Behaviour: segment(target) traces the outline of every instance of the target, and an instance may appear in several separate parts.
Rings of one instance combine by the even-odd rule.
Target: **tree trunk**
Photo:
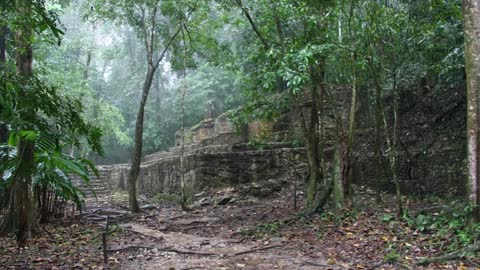
[[[6,64],[6,45],[8,30],[8,28],[4,26],[0,26],[0,69],[3,69],[5,64]],[[8,128],[6,124],[0,122],[0,143],[6,143],[8,140]],[[2,108],[0,105],[0,110],[2,110]],[[1,179],[1,172],[0,174],[0,181]]]
[[[85,66],[84,75],[83,73],[83,78],[86,84],[88,84],[89,72],[92,59],[92,50],[90,47],[87,52],[87,58]]]
[[[385,122],[385,118],[383,100],[383,89],[381,83],[383,79],[382,73],[378,67],[376,67],[373,61],[372,50],[372,43],[370,42],[368,49],[369,54],[367,60],[367,65],[370,71],[374,83],[375,113],[375,142],[374,149],[376,157],[376,181],[375,185],[376,191],[376,199],[377,203],[382,202],[381,193],[382,175],[384,171],[383,156],[382,150],[383,146],[382,133],[382,127],[386,129]],[[388,140],[388,135],[384,137]],[[385,134],[386,130],[385,129],[383,133]]]
[[[141,212],[140,211],[136,195],[136,186],[137,180],[140,170],[141,159],[143,143],[143,131],[144,119],[145,107],[150,89],[151,87],[155,71],[153,66],[149,65],[143,87],[142,95],[139,108],[137,115],[136,121],[135,132],[134,149],[131,168],[129,173],[128,182],[129,204],[129,210],[135,213]]]
[[[473,222],[480,222],[480,209],[479,170],[479,125],[480,117],[479,113],[480,91],[480,0],[463,0],[464,25],[465,47],[466,68],[467,82],[467,132],[468,154],[468,182],[469,200],[473,210]]]
[[[311,99],[310,118],[309,123],[306,119],[303,109],[300,109],[302,121],[301,120],[302,128],[306,141],[306,146],[308,165],[307,194],[307,204],[304,213],[307,216],[317,213],[324,206],[331,194],[332,188],[332,183],[325,181],[322,183],[322,179],[324,179],[324,173],[325,169],[323,165],[323,144],[320,138],[320,134],[324,135],[323,129],[325,128],[321,125],[319,115],[321,112],[323,101],[323,89],[321,85],[321,78],[316,77],[317,84],[317,88],[311,90]],[[322,184],[322,192],[319,192],[319,184]]]
[[[0,26],[0,67],[4,65],[6,61],[6,41],[8,32],[8,28],[4,26]]]
[[[10,192],[10,197],[9,208],[6,215],[3,230],[8,233],[15,232],[17,243],[21,246],[25,245],[26,241],[30,238],[35,224],[35,206],[32,191],[32,175],[34,171],[34,143],[23,138],[20,138],[17,147],[19,158],[19,163],[12,181],[12,186]],[[20,23],[15,35],[16,51],[16,68],[18,76],[28,79],[32,74],[33,51],[31,42],[33,33],[31,25],[28,22],[24,21]],[[33,124],[35,119],[35,111],[27,104],[19,103],[20,118],[28,124],[22,128],[25,130],[32,130],[31,124]],[[27,0],[16,0],[16,7],[21,16],[30,16],[31,12],[31,2]]]
[[[152,24],[150,31],[147,27],[144,20],[143,30],[147,59],[147,72],[143,86],[142,95],[139,108],[137,115],[135,129],[134,149],[131,167],[128,178],[129,206],[130,211],[136,213],[140,212],[140,210],[136,196],[136,186],[137,180],[140,170],[142,152],[143,142],[143,132],[145,108],[149,92],[152,85],[155,72],[159,66],[171,44],[183,28],[185,21],[181,24],[173,36],[169,40],[165,46],[164,50],[160,54],[154,62],[154,43],[156,40],[156,32],[155,32],[157,21],[157,15],[158,7],[155,5],[152,10],[150,20]],[[190,13],[193,12],[193,8]]]
[[[312,207],[314,204],[317,195],[318,185],[319,181],[321,177],[320,168],[319,145],[319,141],[318,126],[319,121],[318,117],[317,90],[315,89],[311,89],[312,104],[310,110],[310,122],[307,121],[302,107],[300,111],[302,119],[301,121],[302,127],[306,141],[306,146],[308,166],[307,193],[307,208]]]
[[[185,178],[185,97],[187,90],[187,83],[186,79],[187,65],[186,61],[187,59],[187,46],[184,33],[182,30],[182,36],[184,49],[183,54],[184,52],[183,59],[183,85],[181,95],[180,105],[181,113],[180,117],[181,125],[181,139],[180,162],[180,170],[181,192],[181,206],[182,210],[186,211],[190,210],[188,204],[191,199],[191,189],[187,185]]]
[[[403,216],[404,212],[403,208],[400,181],[398,177],[397,166],[397,140],[398,118],[398,106],[399,108],[398,101],[397,87],[396,72],[396,68],[393,71],[393,115],[394,119],[393,128],[393,132],[389,147],[390,149],[390,167],[393,180],[395,184],[397,199],[398,217],[400,218]]]
[[[346,155],[346,168],[345,172],[346,174],[344,177],[345,180],[343,192],[344,192],[344,200],[347,207],[352,207],[353,203],[352,174],[353,152],[353,144],[355,125],[356,121],[357,101],[357,80],[356,63],[357,59],[356,52],[353,52],[352,63],[352,92],[350,109],[349,116],[348,133]]]
[[[376,102],[375,115],[375,146],[374,146],[376,157],[376,181],[375,185],[376,193],[376,202],[382,202],[381,193],[381,185],[383,168],[382,155],[382,124],[381,105],[381,88],[377,85],[375,88],[375,98]]]
[[[331,178],[332,176],[333,190],[333,197],[336,209],[340,209],[343,207],[345,200],[345,187],[342,181],[342,153],[342,149],[343,143],[339,142],[336,147],[335,150],[333,164],[332,173]]]

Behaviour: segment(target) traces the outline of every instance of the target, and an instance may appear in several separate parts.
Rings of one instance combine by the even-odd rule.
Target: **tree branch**
[[[165,56],[165,55],[169,48],[172,44],[175,39],[180,33],[184,27],[185,23],[190,17],[195,10],[197,6],[193,6],[195,7],[192,7],[185,19],[186,20],[182,22],[179,27],[174,34],[169,40],[164,49],[157,60],[153,68],[154,72],[157,69],[160,63],[163,59]]]
[[[175,33],[170,39],[166,45],[164,49],[161,54],[160,54],[158,59],[157,59],[155,64],[153,68],[155,70],[157,69],[160,63],[163,59],[164,58],[166,53],[171,45],[175,39],[179,34],[181,31],[183,27],[183,25],[180,27],[179,27]]]
[[[151,53],[152,64],[153,62],[153,47],[155,36],[156,27],[157,23],[156,18],[158,8],[156,3],[153,9],[153,12],[151,16],[151,22],[152,28],[150,34],[150,43],[152,55]]]
[[[257,27],[249,13],[247,9],[243,6],[242,1],[243,0],[235,0],[235,1],[237,4],[242,10],[242,11],[245,15],[251,26],[253,31],[254,31],[262,43],[264,47],[264,48],[268,50],[270,47],[270,46],[266,40],[260,32]]]
[[[149,57],[149,53],[151,52],[150,47],[148,36],[147,28],[146,23],[145,14],[145,10],[142,6],[138,4],[138,6],[141,12],[141,25],[144,37],[145,42],[145,46],[147,53],[147,62],[150,58],[151,60],[151,57]]]

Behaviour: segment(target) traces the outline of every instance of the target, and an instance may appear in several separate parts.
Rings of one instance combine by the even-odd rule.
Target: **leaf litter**
[[[258,198],[242,195],[231,188],[206,192],[196,198],[201,204],[194,205],[193,211],[185,212],[175,203],[142,197],[143,213],[133,215],[125,211],[126,197],[120,194],[106,195],[96,200],[87,200],[87,211],[40,227],[41,232],[23,249],[16,248],[14,239],[4,237],[0,238],[0,269],[307,269],[479,269],[480,261],[474,254],[466,254],[463,260],[456,260],[422,266],[415,266],[421,258],[435,256],[446,252],[452,243],[451,235],[440,236],[433,229],[423,230],[413,226],[408,220],[396,220],[393,196],[384,194],[385,203],[378,205],[373,202],[375,196],[370,189],[359,187],[354,201],[359,202],[355,210],[343,210],[327,209],[320,215],[308,220],[300,218],[286,224],[282,221],[301,212],[301,207],[293,210],[293,193],[287,189],[268,198]],[[105,226],[105,215],[112,216],[108,237],[108,267],[103,264],[101,235]],[[410,201],[411,210],[425,208],[425,201]],[[227,201],[223,198],[230,198],[226,204],[218,205],[217,201]]]

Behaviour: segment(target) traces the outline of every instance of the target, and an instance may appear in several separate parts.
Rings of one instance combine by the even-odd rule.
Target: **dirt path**
[[[41,228],[42,233],[36,236],[26,248],[20,249],[16,246],[14,239],[9,237],[0,237],[0,269],[70,270],[77,269],[113,270],[119,269],[334,269],[480,269],[480,259],[474,254],[467,254],[464,259],[432,264],[422,267],[414,266],[423,258],[442,255],[460,240],[454,233],[443,233],[448,224],[426,230],[423,223],[418,223],[422,215],[405,220],[394,220],[394,197],[385,196],[385,204],[375,204],[374,191],[357,188],[355,201],[359,203],[356,209],[339,211],[329,208],[320,215],[307,220],[298,219],[286,226],[278,222],[299,212],[293,209],[293,193],[289,190],[261,199],[240,195],[230,191],[213,191],[196,198],[193,211],[183,212],[178,205],[157,199],[140,197],[143,213],[131,214],[126,208],[128,195],[122,193],[102,196],[95,200],[88,200],[86,209],[81,213],[71,211],[69,216],[53,220],[51,224],[43,224]],[[107,216],[110,220],[107,245],[109,262],[106,269],[103,264],[102,239]],[[413,212],[432,206],[422,201],[411,201],[409,209]]]
[[[222,191],[209,197],[209,202],[190,212],[184,212],[176,205],[143,201],[144,212],[139,215],[131,215],[123,209],[124,198],[118,199],[109,197],[90,202],[88,210],[83,216],[102,225],[106,215],[111,215],[114,231],[109,241],[110,259],[120,269],[287,269],[343,269],[340,265],[332,265],[318,247],[307,242],[300,243],[275,234],[277,224],[269,222],[283,218],[296,212],[288,201],[271,199],[262,201],[254,198],[242,198]],[[218,205],[219,201],[229,197],[225,205]],[[257,226],[265,223],[265,228]],[[205,202],[203,198],[196,199]]]
[[[131,261],[121,266],[121,269],[317,269],[320,265],[328,267],[327,262],[319,258],[307,257],[297,253],[295,247],[280,239],[276,243],[256,241],[245,243],[235,240],[213,237],[201,237],[189,234],[174,232],[164,233],[157,230],[150,229],[146,226],[135,224],[125,224],[124,226],[129,228],[133,232],[156,239],[163,239],[160,243],[153,245],[141,252],[141,256],[137,257]]]
[[[235,194],[227,190],[204,194],[196,200],[194,210],[188,212],[182,211],[178,205],[163,201],[141,198],[143,213],[134,215],[125,210],[126,198],[105,197],[89,206],[88,211],[82,215],[100,225],[104,224],[105,216],[110,215],[112,222],[108,245],[110,251],[109,256],[112,269],[274,269],[403,269],[407,268],[430,269],[476,269],[466,267],[462,261],[455,261],[445,264],[436,264],[431,267],[416,267],[415,263],[421,258],[440,254],[443,244],[432,241],[439,237],[429,232],[421,233],[406,222],[398,222],[390,218],[394,209],[381,205],[375,208],[373,193],[369,190],[357,190],[357,201],[366,204],[357,210],[333,213],[329,211],[308,220],[297,220],[286,227],[277,222],[299,212],[293,208],[292,192],[288,190],[271,197],[262,199]],[[385,205],[395,205],[388,201]]]

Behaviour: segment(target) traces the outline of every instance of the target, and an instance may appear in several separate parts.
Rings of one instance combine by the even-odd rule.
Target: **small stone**
[[[202,197],[206,195],[206,192],[202,191],[204,192],[202,192],[195,194],[196,199],[197,198]]]
[[[206,240],[201,242],[200,241],[200,246],[203,246],[210,245],[210,241]]]
[[[155,209],[155,206],[154,206],[150,204],[146,204],[146,205],[141,206],[140,209],[145,210],[150,210]]]
[[[209,200],[207,198],[203,198],[201,199],[200,199],[198,203],[199,203],[200,206],[205,206],[210,204]]]
[[[215,204],[220,205],[225,205],[229,203],[232,199],[231,197],[224,197],[222,198]]]
[[[274,237],[269,240],[273,243],[279,243],[286,242],[286,238],[282,237]]]

